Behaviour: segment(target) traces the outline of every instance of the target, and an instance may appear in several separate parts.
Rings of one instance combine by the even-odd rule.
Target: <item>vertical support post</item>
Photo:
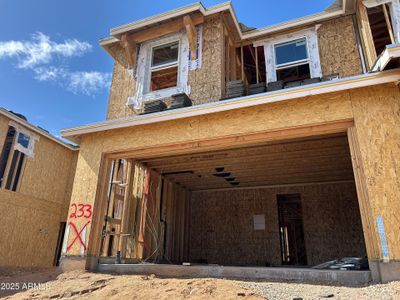
[[[393,45],[395,42],[395,41],[391,24],[389,16],[386,5],[385,3],[381,5],[383,10],[386,23],[388,31],[390,36],[391,42]]]
[[[257,47],[253,47],[255,48],[255,52],[256,68],[256,81],[258,85],[259,82],[259,69],[258,54],[258,49]]]
[[[244,83],[244,53],[243,46],[242,44],[240,50],[241,48],[241,78]]]
[[[371,68],[376,60],[377,56],[376,50],[374,45],[373,40],[372,34],[369,21],[368,16],[367,10],[362,1],[359,1],[358,4],[358,9],[357,9],[360,22],[360,26],[359,27],[361,31],[362,39],[364,46],[367,58],[368,67]]]
[[[132,200],[132,194],[133,178],[132,174],[134,170],[132,160],[127,160],[127,172],[125,194],[124,194],[122,214],[121,215],[121,224],[119,244],[119,249],[122,258],[125,258],[127,239],[127,233],[129,225],[129,215],[130,207]]]

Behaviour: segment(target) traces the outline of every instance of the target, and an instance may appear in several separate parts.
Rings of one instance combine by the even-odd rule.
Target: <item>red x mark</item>
[[[81,235],[83,231],[90,222],[90,219],[82,228],[78,233],[78,230],[74,223],[70,222],[69,223],[69,224],[75,232],[76,233],[76,237],[74,239],[67,247],[67,252],[68,252],[75,242],[79,239],[79,240],[81,244],[84,248],[84,250],[86,250],[86,246],[83,240]]]

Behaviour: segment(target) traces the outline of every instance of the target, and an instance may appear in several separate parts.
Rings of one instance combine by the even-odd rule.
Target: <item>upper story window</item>
[[[308,56],[307,42],[306,38],[297,39],[297,40],[276,44],[274,45],[275,65],[277,80],[282,80],[286,82],[301,80],[305,79],[310,78],[309,55]]]
[[[267,83],[278,81],[290,82],[313,78],[322,77],[322,74],[319,54],[317,30],[319,26],[288,34],[282,35],[254,43],[255,47],[263,46],[264,50],[266,77]]]
[[[153,47],[152,52],[151,62],[150,91],[155,91],[164,89],[169,88],[176,87],[178,83],[179,55],[179,41],[174,41],[174,42],[159,46]]]
[[[34,144],[37,138],[32,134],[26,131],[23,131],[16,126],[9,126],[4,144],[2,150],[0,158],[0,187],[8,190],[17,191],[22,175],[26,157],[33,156]]]
[[[188,83],[189,70],[195,70],[201,68],[202,54],[202,25],[196,26],[197,34],[197,48],[195,61],[190,59],[189,42],[188,37],[185,30],[166,36],[140,44],[136,69],[134,73],[136,81],[136,90],[134,95],[128,98],[127,105],[128,105],[140,111],[142,109],[144,102],[167,98],[173,95],[183,93],[190,94],[190,87]]]

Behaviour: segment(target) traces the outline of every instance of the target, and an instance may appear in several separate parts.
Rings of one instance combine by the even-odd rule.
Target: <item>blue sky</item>
[[[108,0],[70,0],[66,1],[52,0],[0,0],[0,106],[24,114],[31,123],[45,128],[55,135],[62,129],[105,120],[111,75],[113,66],[112,58],[97,44],[99,38],[108,36],[109,29],[127,23],[195,2],[188,0]],[[240,21],[249,26],[262,27],[322,11],[334,0],[309,0],[305,1],[293,0],[280,1],[272,0],[234,0],[233,5]],[[225,1],[207,0],[201,2],[208,7]]]

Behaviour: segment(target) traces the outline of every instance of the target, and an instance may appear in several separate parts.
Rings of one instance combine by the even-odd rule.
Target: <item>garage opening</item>
[[[100,255],[106,260],[117,263],[140,263],[149,262],[158,264],[278,267],[312,267],[343,257],[367,257],[347,135],[341,133],[322,136],[303,138],[207,152],[178,155],[166,155],[154,158],[135,160],[128,157],[111,161],[108,171],[109,180]]]

